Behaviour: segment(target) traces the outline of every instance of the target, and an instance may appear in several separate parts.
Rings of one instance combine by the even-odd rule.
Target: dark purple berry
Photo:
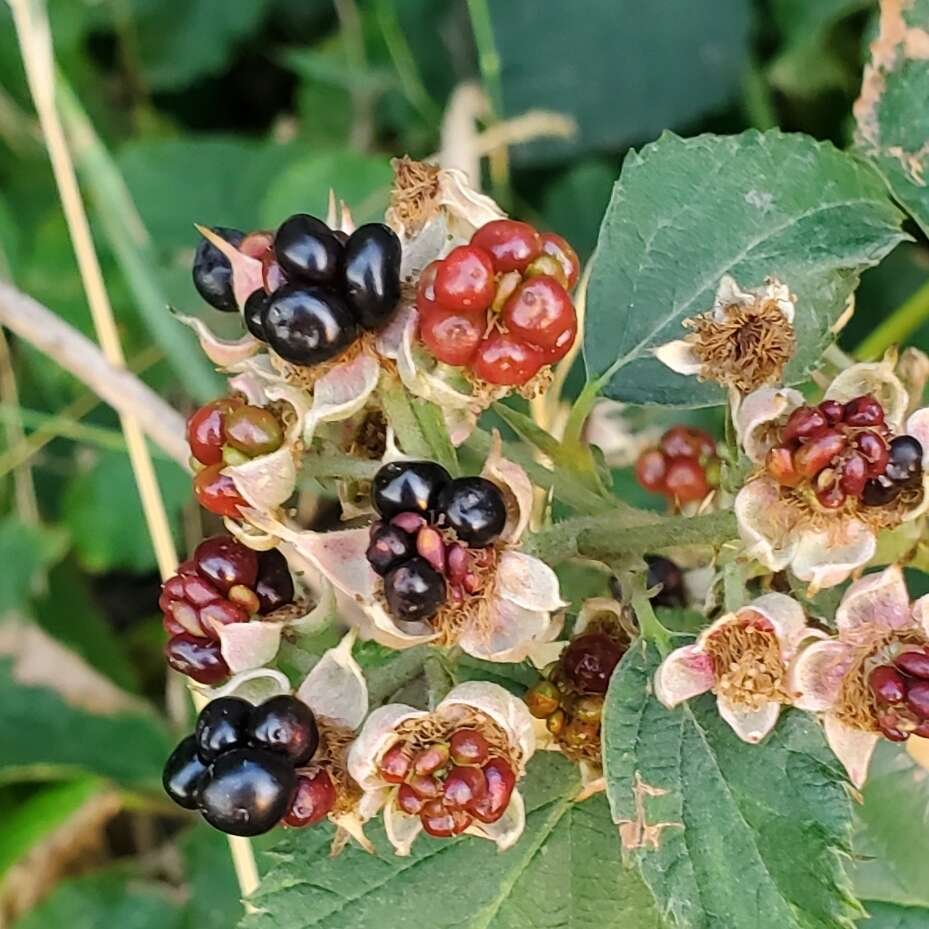
[[[343,298],[333,291],[317,287],[302,287],[294,285],[283,285],[269,297],[262,319],[262,324],[268,344],[282,359],[297,365],[312,365],[332,359],[346,349],[358,336],[358,324]]]
[[[907,688],[906,702],[910,710],[918,716],[922,720],[929,720],[929,681],[925,680],[918,680]]]
[[[165,646],[166,659],[170,667],[200,683],[210,686],[214,686],[229,678],[230,671],[221,653],[220,645],[218,641],[204,639],[187,633],[172,636]]]
[[[384,578],[384,591],[390,613],[397,620],[404,623],[427,623],[438,611],[446,601],[446,581],[423,557],[417,556],[390,570]]]
[[[868,680],[869,686],[875,698],[883,704],[895,704],[901,702],[906,697],[906,683],[902,675],[894,668],[888,665],[882,665],[875,668],[870,672]]]
[[[584,633],[572,641],[562,655],[561,664],[567,677],[579,691],[598,694],[605,694],[612,674],[622,655],[622,651],[617,643],[605,633]]]
[[[647,579],[647,585],[650,589],[660,586],[660,590],[650,597],[651,603],[656,606],[673,608],[685,606],[686,597],[683,573],[679,567],[670,559],[660,556],[647,556],[645,560],[648,566]]]
[[[901,435],[892,440],[889,447],[890,453],[889,461],[884,472],[887,478],[896,483],[907,483],[920,474],[922,470],[923,449],[921,443],[911,435]]]
[[[276,232],[274,243],[274,252],[278,262],[288,276],[303,282],[314,284],[328,284],[334,281],[342,259],[343,247],[326,224],[315,217],[305,214],[295,214],[283,222]]]
[[[267,341],[262,320],[269,296],[263,289],[259,288],[247,298],[243,308],[243,317],[247,329],[253,337],[263,342]]]
[[[235,697],[221,697],[213,700],[202,709],[196,722],[195,735],[200,756],[205,763],[211,763],[222,753],[231,749],[245,747],[247,743],[247,731],[252,705],[246,701]]]
[[[399,461],[386,464],[375,475],[372,487],[372,501],[375,509],[385,520],[402,513],[410,512],[426,515],[434,511],[441,491],[451,478],[448,472],[439,464],[431,461]]]
[[[258,566],[258,558],[255,552],[231,536],[215,536],[202,541],[195,550],[192,558],[200,576],[208,580],[224,595],[228,594],[231,588],[237,585],[252,588],[257,578]]]
[[[861,497],[861,501],[865,506],[876,507],[888,505],[896,499],[901,490],[901,486],[890,481],[885,477],[868,480],[865,484]]]
[[[299,767],[309,762],[318,747],[319,735],[314,715],[307,705],[294,696],[284,694],[273,698],[252,709],[249,730],[250,741],[254,747],[285,755],[292,765]]]
[[[505,502],[501,491],[493,482],[481,477],[465,477],[453,480],[444,487],[439,496],[438,508],[444,515],[446,525],[452,528],[461,541],[471,546],[486,546],[498,536],[505,526],[507,514]]]
[[[257,749],[234,749],[220,756],[207,771],[199,789],[199,807],[206,822],[223,833],[241,836],[255,836],[270,831],[289,810],[296,791],[297,776],[292,764],[282,755]]]
[[[232,284],[232,269],[229,260],[209,241],[203,239],[196,248],[192,270],[193,284],[205,301],[216,309],[225,312],[238,312]],[[216,226],[211,230],[233,245],[237,247],[244,237],[244,233],[235,229]]]
[[[929,655],[924,651],[907,651],[898,655],[894,662],[897,668],[911,676],[929,680]]]
[[[196,738],[192,735],[182,740],[168,759],[164,768],[162,781],[165,791],[174,802],[185,809],[192,810],[197,808],[199,792],[202,780],[207,768],[198,755]]]
[[[286,559],[278,549],[272,549],[258,553],[258,575],[254,589],[259,601],[259,613],[264,615],[293,602],[295,591],[294,582]]]
[[[367,329],[376,329],[386,324],[392,316],[400,300],[400,285],[401,245],[398,237],[388,226],[378,223],[371,223],[359,227],[346,241],[344,253],[344,290],[347,301],[363,327]]]
[[[370,543],[366,553],[367,559],[373,570],[380,575],[384,575],[392,568],[416,555],[417,551],[416,539],[408,533],[396,526],[380,524],[372,529]]]

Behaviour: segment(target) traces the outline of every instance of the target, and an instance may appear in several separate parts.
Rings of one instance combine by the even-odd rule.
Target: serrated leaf
[[[651,680],[658,663],[654,652],[636,648],[628,651],[610,685],[604,716],[604,757],[608,795],[614,820],[623,825],[628,850],[670,924],[677,929],[833,929],[849,925],[858,912],[839,858],[850,849],[851,805],[836,762],[827,749],[820,728],[812,717],[789,711],[762,745],[752,747],[740,741],[717,713],[714,697],[707,695],[670,712],[651,695]]]
[[[164,762],[173,747],[165,729],[155,717],[144,713],[121,712],[110,715],[96,715],[65,702],[59,694],[50,689],[23,684],[13,676],[10,660],[0,660],[0,781],[58,778],[81,773],[95,774],[131,787],[157,789]]]
[[[925,105],[929,95],[929,0],[914,0],[908,3],[882,1],[881,6],[880,33],[871,47],[871,59],[865,69],[861,93],[854,110],[857,125],[855,143],[857,150],[875,162],[886,178],[894,194],[925,231],[929,231],[929,189],[925,175],[929,167],[929,113]]]
[[[863,794],[865,802],[856,809],[855,853],[857,862],[853,873],[856,892],[864,899],[929,909],[929,773],[898,746],[883,743],[875,756]]]
[[[759,286],[767,276],[778,276],[797,296],[796,332],[798,349],[785,374],[789,383],[800,381],[829,341],[829,329],[842,311],[863,269],[875,264],[901,240],[900,214],[890,201],[880,176],[861,160],[803,135],[750,131],[733,137],[701,136],[687,141],[669,134],[626,159],[603,222],[588,291],[584,353],[589,379],[603,380],[606,395],[623,401],[699,407],[723,402],[724,394],[716,384],[678,375],[653,357],[655,347],[686,335],[682,321],[709,310],[722,275],[732,274],[743,287]]]
[[[640,881],[622,867],[615,835],[602,795],[577,806],[571,799],[578,789],[576,773],[564,760],[550,755],[533,760],[526,782],[527,826],[517,846],[500,855],[489,841],[467,837],[454,840],[418,839],[409,858],[393,857],[379,826],[368,827],[379,853],[373,857],[352,846],[335,859],[329,857],[330,830],[318,828],[290,834],[273,854],[276,864],[267,872],[253,901],[260,911],[241,922],[242,929],[416,929],[527,929],[658,929],[659,924],[650,897]]]
[[[575,119],[579,131],[573,140],[544,139],[516,147],[515,158],[536,162],[556,161],[580,150],[613,149],[654,137],[665,128],[689,124],[702,114],[726,103],[738,90],[748,50],[751,9],[746,0],[665,0],[661,3],[640,3],[633,0],[586,0],[582,15],[566,15],[558,3],[533,0],[511,0],[489,4],[494,42],[501,64],[500,79],[505,116],[514,117],[534,108],[560,112]]]
[[[865,905],[870,917],[859,924],[860,929],[925,929],[929,924],[929,910],[921,907],[908,907],[876,902],[865,901]]]

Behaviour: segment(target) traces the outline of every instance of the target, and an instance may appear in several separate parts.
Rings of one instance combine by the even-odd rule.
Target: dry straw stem
[[[125,359],[80,193],[73,164],[55,101],[54,63],[50,28],[44,4],[39,0],[10,0],[27,77],[41,125],[98,338],[107,361],[115,367],[125,367]],[[148,526],[162,577],[167,578],[177,569],[177,557],[167,517],[143,431],[135,416],[120,413],[121,422]],[[247,897],[258,887],[258,875],[252,847],[247,840],[231,836],[229,842],[241,891]]]

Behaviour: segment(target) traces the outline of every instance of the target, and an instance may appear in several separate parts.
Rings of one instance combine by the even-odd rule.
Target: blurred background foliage
[[[441,149],[443,120],[456,87],[477,80],[487,96],[486,128],[540,109],[569,116],[577,128],[572,138],[535,137],[494,152],[486,164],[485,185],[510,212],[565,235],[587,259],[624,153],[669,129],[686,135],[778,126],[846,145],[876,4],[863,0],[469,0],[49,0],[63,115],[77,145],[76,159],[129,364],[181,411],[220,392],[220,381],[201,358],[188,331],[170,318],[166,305],[229,325],[197,300],[189,275],[197,221],[250,229],[274,225],[293,211],[321,212],[332,186],[361,220],[378,216],[386,204],[392,155],[427,157]],[[81,385],[27,345],[11,340],[0,356],[0,505],[0,902],[0,926],[147,929],[229,929],[240,908],[223,839],[178,817],[159,793],[158,780],[174,727],[184,720],[183,695],[164,686],[155,564],[116,417]],[[26,84],[10,12],[0,5],[0,274],[88,334],[91,319]],[[841,337],[848,351],[929,277],[927,243],[914,227],[914,241],[864,277],[856,315]],[[161,485],[183,552],[210,527],[192,503],[188,478],[155,449]],[[864,892],[888,908],[929,902],[903,898],[888,876],[865,870]],[[928,886],[929,855],[910,855],[907,886]],[[875,804],[893,805],[886,785],[913,772],[889,770],[878,781]],[[616,488],[638,505],[649,505],[624,472],[616,472]],[[929,324],[913,335],[912,343],[929,350]],[[878,843],[882,817],[869,813]],[[713,424],[713,412],[689,417]]]

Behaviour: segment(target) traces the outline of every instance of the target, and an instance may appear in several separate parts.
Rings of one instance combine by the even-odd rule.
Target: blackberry
[[[438,507],[444,516],[446,524],[454,530],[459,539],[469,545],[478,547],[488,545],[498,536],[505,526],[507,513],[502,491],[492,482],[482,477],[466,477],[452,480],[439,492]]]
[[[344,251],[344,290],[347,301],[364,329],[378,329],[389,321],[400,300],[401,284],[400,276],[401,246],[398,237],[388,226],[377,222],[360,226],[347,240]]]
[[[334,282],[342,261],[343,246],[324,222],[307,214],[295,214],[283,222],[276,232],[274,243],[274,252],[278,262],[288,277],[311,284],[330,284]]]
[[[192,275],[194,286],[205,301],[216,309],[225,312],[237,312],[238,308],[233,290],[232,269],[230,262],[215,245],[203,238],[196,249],[192,268]],[[246,235],[241,230],[216,226],[211,230],[233,245],[238,246]]]
[[[358,336],[358,324],[344,300],[333,291],[317,287],[305,287],[289,284],[281,287],[269,298],[262,316],[262,324],[268,344],[282,359],[297,365],[312,365],[332,359],[346,349]]]

